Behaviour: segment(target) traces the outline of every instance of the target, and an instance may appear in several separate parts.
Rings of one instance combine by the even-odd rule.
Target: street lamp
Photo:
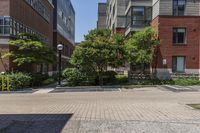
[[[57,47],[57,48],[59,55],[59,66],[58,64],[59,70],[58,83],[59,86],[61,86],[61,53],[63,49],[63,45],[62,44],[58,44]]]

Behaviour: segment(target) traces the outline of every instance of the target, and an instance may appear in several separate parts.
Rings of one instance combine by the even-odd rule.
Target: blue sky
[[[85,34],[87,34],[89,30],[96,28],[97,16],[98,2],[104,2],[107,0],[71,0],[72,3],[74,7],[76,14],[76,42],[78,42],[82,41]]]

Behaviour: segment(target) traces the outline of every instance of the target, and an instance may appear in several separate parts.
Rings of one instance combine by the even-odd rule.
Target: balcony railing
[[[151,22],[151,20],[133,20],[131,23],[127,24],[126,29],[127,31],[129,28],[133,28],[134,31],[134,28],[144,28],[148,26],[150,26]]]

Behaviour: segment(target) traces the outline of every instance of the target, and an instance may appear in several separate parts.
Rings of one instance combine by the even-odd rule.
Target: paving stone
[[[15,125],[8,131],[10,131],[22,128],[23,129],[28,126],[27,131],[32,128],[33,125],[45,133],[48,131],[42,128],[47,127],[53,125],[56,122],[61,122],[66,119],[65,115],[71,115],[62,127],[57,127],[65,133],[90,132],[101,133],[112,132],[116,133],[119,132],[132,133],[130,132],[139,133],[147,132],[157,133],[166,131],[166,133],[177,132],[183,133],[191,130],[191,133],[195,133],[199,131],[200,117],[200,111],[193,109],[185,104],[189,104],[200,103],[200,92],[181,92],[177,93],[170,91],[163,90],[152,87],[150,88],[135,89],[121,92],[75,92],[54,93],[32,94],[8,94],[0,95],[0,122],[9,121],[16,121]],[[25,123],[25,126],[20,127],[20,122]],[[40,122],[41,126],[37,125],[35,121]],[[51,129],[51,131],[59,131],[55,130]]]

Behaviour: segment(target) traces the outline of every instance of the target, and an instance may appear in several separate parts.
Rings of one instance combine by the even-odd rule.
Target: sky
[[[89,30],[96,28],[97,20],[98,6],[98,2],[104,2],[107,0],[71,0],[72,3],[76,13],[76,23],[75,42],[81,42],[86,34],[87,34]]]

